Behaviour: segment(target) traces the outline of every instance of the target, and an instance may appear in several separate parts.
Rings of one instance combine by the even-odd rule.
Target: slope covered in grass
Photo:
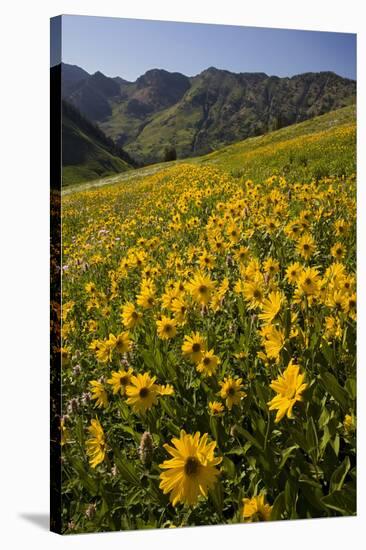
[[[63,103],[62,130],[62,161],[63,169],[62,180],[63,186],[75,184],[103,177],[125,171],[131,168],[128,162],[128,156],[121,149],[116,147],[112,140],[106,137],[100,129],[96,127],[83,117],[76,109],[64,102]]]
[[[347,176],[356,172],[356,113],[355,106],[349,106],[301,123],[257,137],[241,141],[204,156],[167,163],[161,163],[99,179],[95,175],[93,181],[84,183],[83,189],[119,184],[124,185],[129,181],[140,181],[153,173],[165,172],[168,178],[170,166],[189,164],[214,165],[233,176],[260,182],[274,174],[282,175],[290,180],[309,181],[327,176]],[[74,188],[70,187],[65,192],[73,192]]]
[[[202,164],[214,164],[236,176],[244,176],[259,181],[264,179],[275,173],[293,179],[306,180],[328,176],[339,176],[353,174],[356,170],[356,108],[352,105],[295,125],[257,137],[247,139],[196,159],[192,162]]]

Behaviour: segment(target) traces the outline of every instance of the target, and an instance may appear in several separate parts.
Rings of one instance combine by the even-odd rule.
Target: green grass
[[[113,155],[108,149],[93,136],[85,132],[78,127],[73,120],[64,116],[63,125],[63,156],[69,159],[69,163],[63,166],[62,173],[62,183],[63,187],[77,184],[125,171],[132,168],[126,162],[117,156]]]
[[[250,138],[201,157],[192,159],[192,162],[203,164],[214,164],[235,175],[260,181],[276,173],[292,179],[298,179],[302,181],[334,175],[339,176],[350,174],[356,172],[356,150],[355,146],[356,134],[356,107],[352,105],[295,125],[254,138]]]
[[[161,163],[103,178],[93,177],[85,178],[83,188],[99,187],[139,178],[158,172],[176,164],[186,163],[214,165],[228,172],[232,175],[260,182],[276,173],[292,180],[307,181],[333,175],[338,176],[354,174],[356,170],[356,107],[351,105],[315,118],[257,137],[247,139],[225,147],[207,155],[165,163]],[[68,193],[81,188],[77,185],[64,191]]]

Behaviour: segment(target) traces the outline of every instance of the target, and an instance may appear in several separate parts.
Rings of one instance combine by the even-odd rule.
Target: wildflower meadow
[[[62,451],[62,532],[69,533],[128,529],[155,528],[352,515],[356,513],[356,284],[355,231],[356,211],[355,174],[350,171],[299,174],[271,167],[272,174],[237,172],[212,164],[182,162],[142,177],[69,193],[62,198],[62,415],[60,423]],[[312,137],[310,146],[321,152],[321,143]],[[271,150],[283,156],[283,146]],[[236,166],[240,166],[240,154],[236,152]]]

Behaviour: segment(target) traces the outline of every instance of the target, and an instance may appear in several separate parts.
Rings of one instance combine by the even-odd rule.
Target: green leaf
[[[316,429],[314,421],[312,417],[308,420],[307,425],[306,437],[308,446],[308,452],[317,462],[318,456],[318,438]]]
[[[281,492],[276,498],[273,505],[271,515],[271,520],[275,521],[283,519],[283,514],[284,514],[286,510],[285,501],[285,493]]]
[[[295,510],[296,513],[295,507],[297,495],[297,489],[295,481],[291,478],[288,478],[285,485],[285,506],[287,511],[290,517],[292,515]]]
[[[70,459],[72,466],[77,473],[80,481],[83,487],[88,491],[91,496],[95,496],[98,492],[98,483],[96,479],[89,474],[83,461],[75,457]]]
[[[209,420],[211,432],[215,440],[218,441],[219,437],[217,426],[217,419],[212,416],[210,416],[210,420]]]
[[[348,395],[346,391],[341,387],[334,375],[329,372],[324,371],[320,373],[320,377],[324,387],[333,397],[340,405],[344,410],[348,410]]]
[[[345,388],[351,400],[354,401],[356,398],[357,393],[356,380],[353,378],[348,378],[345,385]]]
[[[330,484],[330,488],[329,493],[333,493],[334,491],[341,490],[345,479],[347,474],[351,467],[350,460],[347,455],[342,463],[334,472],[331,477]]]
[[[85,445],[84,430],[83,421],[81,416],[78,416],[77,419],[75,429],[76,434],[78,441],[80,444],[83,449]]]
[[[323,497],[322,501],[326,507],[339,513],[343,515],[352,515],[356,513],[356,491],[352,488],[348,488],[345,490],[341,490],[335,491],[331,494]]]
[[[240,434],[246,439],[249,441],[256,447],[260,450],[263,451],[263,447],[262,446],[253,435],[243,428],[239,426],[237,426],[237,429]]]
[[[131,463],[124,459],[121,454],[119,450],[115,448],[113,448],[115,464],[116,464],[118,471],[122,479],[123,479],[129,483],[140,487],[140,477],[138,473]]]
[[[220,515],[221,517],[222,512],[224,499],[223,490],[221,483],[222,482],[216,482],[214,486],[209,492],[209,494],[213,503],[215,507],[215,508]]]
[[[278,469],[281,470],[285,465],[287,461],[290,457],[292,455],[293,451],[299,448],[298,445],[294,445],[288,448],[283,451],[281,457],[282,457],[280,462],[278,466]]]
[[[222,467],[223,469],[229,477],[235,477],[236,472],[235,465],[232,460],[225,456],[223,459],[222,463]]]
[[[330,440],[330,444],[332,447],[336,455],[337,457],[339,453],[340,443],[340,439],[339,434],[336,434],[333,440]]]

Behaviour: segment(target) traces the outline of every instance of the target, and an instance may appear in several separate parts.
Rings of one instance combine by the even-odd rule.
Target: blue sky
[[[161,68],[170,71],[178,71],[188,76],[192,76],[211,66],[236,72],[264,72],[270,75],[289,76],[305,72],[329,70],[349,78],[356,78],[356,34],[308,31],[168,22],[84,16],[62,16],[62,62],[78,65],[91,73],[99,70],[108,76],[119,76],[132,81],[151,68]]]

